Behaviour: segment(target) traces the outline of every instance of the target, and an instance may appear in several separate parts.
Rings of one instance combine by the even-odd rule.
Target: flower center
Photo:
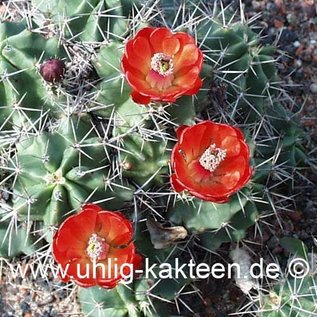
[[[173,61],[172,57],[169,56],[164,54],[165,53],[157,53],[153,55],[151,61],[151,68],[156,72],[165,77],[172,74],[174,66],[173,65]]]
[[[224,149],[217,148],[215,144],[211,144],[207,149],[202,155],[199,160],[199,162],[205,169],[210,171],[211,172],[215,171],[221,162],[225,159],[227,153],[228,152]]]
[[[109,246],[105,241],[104,239],[100,237],[96,234],[92,234],[88,242],[88,247],[87,245],[86,251],[91,260],[102,260],[106,258],[108,253],[109,247]]]
[[[56,171],[55,173],[47,174],[44,179],[45,179],[47,185],[54,185],[63,184],[65,183],[65,179],[62,174],[61,171]]]

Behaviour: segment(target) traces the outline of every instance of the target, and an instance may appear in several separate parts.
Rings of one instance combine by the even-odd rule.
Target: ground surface
[[[256,253],[265,256],[272,253],[282,260],[288,256],[279,245],[278,238],[282,236],[292,236],[300,238],[312,247],[314,243],[313,236],[317,236],[317,175],[315,158],[317,157],[317,46],[317,0],[311,0],[300,1],[294,0],[272,0],[258,1],[244,0],[246,17],[251,17],[262,11],[262,14],[258,21],[264,27],[265,43],[277,43],[280,50],[285,52],[279,60],[279,74],[295,104],[290,102],[289,106],[299,110],[299,119],[306,132],[306,138],[303,142],[309,154],[310,160],[300,174],[294,175],[295,183],[293,190],[296,204],[281,216],[281,223],[274,217],[266,220],[272,225],[263,227],[263,238],[258,241],[252,241],[252,250]],[[48,277],[48,281],[39,279],[35,280],[29,275],[24,279],[20,278],[12,279],[4,269],[0,283],[0,317],[14,316],[35,317],[66,316],[71,315],[80,316],[79,309],[76,303],[75,294],[70,288],[65,287],[56,291],[57,281],[53,281],[52,277]],[[208,281],[210,283],[201,285],[203,303],[189,303],[194,310],[199,312],[199,316],[226,316],[230,313],[236,313],[245,300],[244,296],[236,286],[230,281]],[[220,255],[228,253],[229,247],[225,245],[219,252]],[[224,1],[230,3],[239,1]],[[0,12],[5,7],[1,5]],[[252,232],[249,237],[254,237]]]

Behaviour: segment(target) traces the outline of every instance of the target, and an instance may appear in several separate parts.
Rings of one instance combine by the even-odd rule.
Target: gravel
[[[310,90],[313,94],[317,94],[317,83],[312,83],[310,86]]]

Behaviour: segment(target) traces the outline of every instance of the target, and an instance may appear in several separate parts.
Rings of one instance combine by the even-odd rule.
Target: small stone
[[[274,42],[275,38],[275,36],[271,34],[266,34],[268,35],[263,36],[263,38],[261,38],[261,42],[264,44],[268,44],[270,45]]]
[[[284,45],[289,45],[289,44],[294,42],[298,40],[298,37],[296,33],[290,29],[286,28],[285,27],[281,33],[280,42],[280,43]]]
[[[303,69],[304,68],[301,68],[299,69],[295,72],[294,77],[296,80],[300,80],[304,79],[305,75]]]
[[[23,301],[20,305],[20,307],[23,311],[28,312],[30,311],[30,305],[28,303],[24,302]]]
[[[293,44],[293,46],[297,48],[300,47],[301,43],[299,41],[295,41]]]
[[[295,66],[297,67],[301,67],[303,63],[302,62],[300,59],[297,59],[295,62]]]
[[[290,57],[287,56],[287,55],[283,55],[280,57],[280,61],[283,63],[288,63],[290,61]]]
[[[279,19],[274,19],[274,24],[275,28],[279,29],[283,28],[284,24],[284,22]]]
[[[297,22],[297,18],[294,14],[290,13],[288,14],[287,15],[287,20],[289,23],[290,24],[295,24]]]
[[[317,83],[312,83],[310,86],[310,90],[313,94],[317,94]]]
[[[272,254],[279,254],[283,252],[283,248],[280,246],[278,246],[274,248],[272,252],[274,253]]]
[[[278,8],[276,4],[274,3],[270,3],[270,2],[266,4],[266,10],[270,11],[271,12],[277,12]]]
[[[254,0],[252,1],[252,5],[254,9],[254,10],[258,11],[262,10],[262,6],[261,3],[257,2],[259,1]]]
[[[297,56],[301,55],[304,49],[304,45],[302,44],[296,49],[295,54]]]
[[[312,50],[309,46],[307,49],[303,50],[300,56],[303,61],[307,62],[311,62],[313,57],[312,54]]]
[[[49,295],[41,301],[37,303],[38,307],[45,306],[49,304],[50,304],[55,301],[55,297],[51,295]]]
[[[288,54],[289,55],[295,55],[297,48],[292,45],[291,44],[286,46],[285,45],[284,49]]]
[[[312,18],[316,16],[316,7],[314,3],[310,4],[304,6],[304,10],[308,18]]]

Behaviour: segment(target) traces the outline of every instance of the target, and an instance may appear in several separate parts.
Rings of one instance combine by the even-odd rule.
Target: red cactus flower
[[[56,261],[59,265],[61,269],[62,280],[67,283],[71,278],[76,283],[83,287],[100,286],[106,288],[114,288],[123,277],[121,275],[128,276],[131,272],[131,268],[136,269],[140,266],[141,258],[136,252],[132,239],[133,231],[130,221],[124,217],[121,213],[102,210],[98,205],[89,204],[84,206],[81,212],[66,219],[55,235],[53,241],[53,254]]]
[[[126,43],[125,50],[122,60],[122,68],[128,82],[133,90],[131,94],[134,101],[141,104],[147,104],[151,101],[158,101],[173,102],[182,95],[192,95],[197,93],[202,84],[199,74],[202,68],[203,56],[201,50],[197,47],[193,38],[186,33],[181,32],[173,33],[168,29],[164,28],[154,28],[148,27],[139,31],[134,38],[130,40]]]
[[[211,121],[204,121],[193,126],[181,126],[177,131],[178,141],[173,150],[171,159],[172,161],[172,167],[175,173],[171,177],[171,183],[176,192],[180,192],[187,189],[191,194],[201,199],[218,203],[223,203],[228,201],[230,196],[244,186],[249,180],[252,174],[252,170],[249,163],[250,154],[248,146],[241,131],[238,129],[229,125],[215,123]]]

